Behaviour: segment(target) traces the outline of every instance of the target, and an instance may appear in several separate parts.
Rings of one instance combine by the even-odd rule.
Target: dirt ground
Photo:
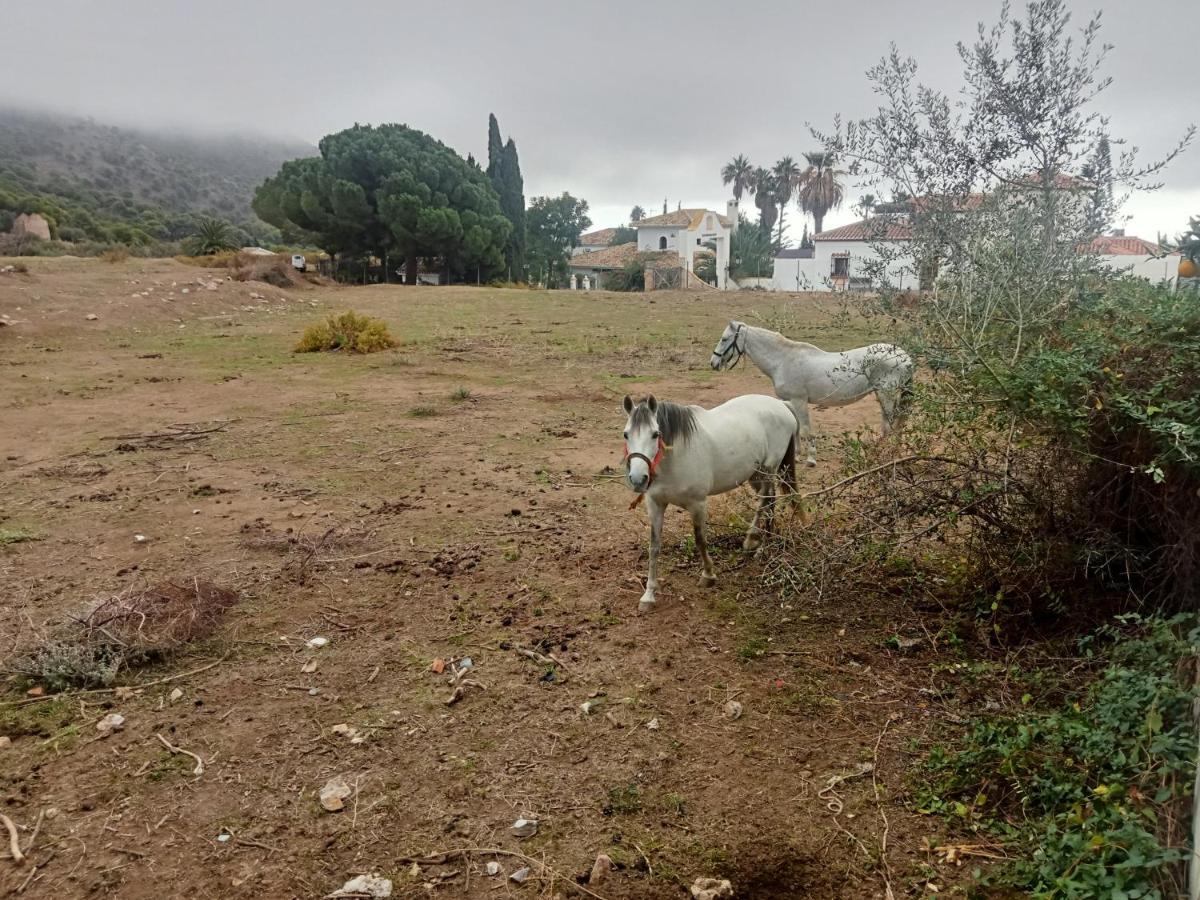
[[[47,809],[24,868],[0,854],[0,889],[27,897],[323,897],[357,874],[376,872],[394,880],[394,897],[577,896],[598,852],[611,855],[616,871],[585,889],[597,898],[683,898],[697,876],[729,877],[739,898],[867,898],[947,892],[964,872],[937,862],[937,822],[915,815],[906,799],[906,775],[944,713],[926,701],[935,658],[888,649],[890,635],[920,633],[919,616],[898,597],[786,597],[762,583],[763,559],[739,551],[749,490],[711,501],[719,586],[701,589],[682,512],[668,515],[659,610],[637,616],[648,526],[621,480],[621,395],[641,392],[706,405],[771,386],[751,365],[717,375],[707,367],[712,347],[730,316],[766,323],[832,349],[883,337],[837,320],[830,301],[759,294],[621,294],[391,286],[284,290],[166,261],[33,260],[28,274],[0,274],[0,558],[0,668],[48,625],[131,585],[203,577],[241,592],[218,635],[123,681],[133,685],[202,670],[144,688],[24,703],[27,681],[0,681],[0,792],[24,844]],[[344,308],[384,317],[402,346],[367,357],[291,353],[303,326]],[[878,423],[874,400],[813,415],[822,437],[810,486],[836,475],[835,435]],[[464,698],[450,706],[452,665],[435,675],[432,661],[473,660]],[[324,812],[316,792],[337,775],[353,788],[342,812]],[[124,730],[102,739],[95,724],[112,711],[126,717]],[[508,829],[517,818],[537,819],[537,835],[517,839]],[[451,850],[471,851],[414,868],[410,859]],[[203,758],[203,775],[190,757],[170,753],[156,735]],[[534,872],[523,886],[506,877],[525,864]],[[727,701],[743,704],[740,719],[725,715]]]

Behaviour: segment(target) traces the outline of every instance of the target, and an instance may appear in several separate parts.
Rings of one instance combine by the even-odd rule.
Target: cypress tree
[[[505,249],[505,256],[509,277],[519,280],[525,277],[525,252],[526,246],[525,201],[517,148],[511,137],[505,145],[502,141],[497,119],[494,114],[490,114],[489,119],[487,175],[499,198],[502,212],[512,224],[512,231]]]
[[[500,164],[500,160],[503,153],[503,145],[497,119],[494,114],[489,114],[488,147],[488,164],[486,173],[491,181],[495,183],[497,170]]]

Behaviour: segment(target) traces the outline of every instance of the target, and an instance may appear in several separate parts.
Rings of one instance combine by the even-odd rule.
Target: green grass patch
[[[27,542],[42,540],[44,536],[29,526],[11,525],[0,526],[0,546],[5,546]]]

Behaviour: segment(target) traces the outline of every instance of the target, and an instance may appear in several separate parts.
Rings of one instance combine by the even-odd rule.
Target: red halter
[[[657,440],[657,452],[652,459],[641,453],[629,451],[627,443],[625,447],[623,460],[627,463],[631,459],[641,459],[648,465],[649,473],[647,484],[647,491],[652,483],[667,448],[660,434]],[[641,492],[631,503],[628,509],[633,509],[644,500],[645,492]]]

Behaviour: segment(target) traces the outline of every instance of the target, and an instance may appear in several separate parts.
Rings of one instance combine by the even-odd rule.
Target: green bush
[[[296,348],[296,352],[316,352],[342,350],[358,353],[371,353],[397,347],[397,341],[392,337],[384,321],[348,311],[337,316],[331,316],[326,321],[307,328]]]
[[[1036,897],[1075,898],[1159,898],[1176,895],[1186,843],[1187,804],[1196,767],[1197,733],[1191,716],[1193,667],[1200,641],[1195,616],[1170,619],[1127,617],[1082,642],[1083,653],[1094,662],[1104,657],[1108,663],[1081,689],[1053,709],[1022,708],[1018,713],[977,719],[959,746],[936,748],[929,759],[918,803],[922,812],[943,814],[962,826],[1004,844],[1009,861],[990,874],[988,882],[1024,889]]]

